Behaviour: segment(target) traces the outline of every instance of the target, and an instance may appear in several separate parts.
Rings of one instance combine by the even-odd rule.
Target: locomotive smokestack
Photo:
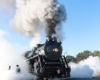
[[[61,30],[62,26],[60,24],[66,20],[66,12],[65,7],[56,0],[16,0],[16,6],[17,8],[16,13],[14,17],[11,21],[11,25],[13,29],[17,31],[17,32],[26,36],[27,37],[34,37],[34,35],[39,34],[41,34],[43,29],[42,28],[44,27],[46,35],[47,36],[52,36],[54,34],[59,37],[63,36],[61,34],[60,32],[60,35],[58,34]]]

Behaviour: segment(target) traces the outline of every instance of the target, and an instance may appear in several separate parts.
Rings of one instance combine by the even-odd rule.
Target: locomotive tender
[[[34,75],[35,75],[39,78],[43,79],[44,78],[52,78],[50,77],[55,78],[55,77],[59,78],[63,78],[70,77],[70,69],[65,58],[65,56],[62,56],[62,49],[61,42],[57,42],[57,38],[53,37],[55,38],[48,37],[45,43],[43,44],[37,44],[37,46],[31,51],[29,51],[25,52],[25,57],[29,63],[30,69],[29,67],[29,72]]]

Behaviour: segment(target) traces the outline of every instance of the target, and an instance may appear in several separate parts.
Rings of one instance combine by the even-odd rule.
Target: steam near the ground
[[[27,47],[21,47],[21,46],[18,48],[17,49],[13,47],[17,47],[15,46],[6,40],[5,41],[4,35],[5,37],[7,33],[3,32],[5,31],[0,30],[0,80],[14,80],[25,79],[29,78],[27,79],[35,77],[31,75],[27,72],[28,67],[27,64],[28,63],[26,63],[24,58],[22,57],[21,56],[22,52],[24,52]],[[21,69],[21,73],[20,74],[16,73],[16,64],[17,66],[18,64]],[[11,70],[8,70],[8,67],[11,66]]]
[[[62,26],[58,29],[56,30],[56,27],[61,25],[58,24],[60,24],[66,20],[66,12],[65,7],[56,0],[16,0],[16,6],[17,8],[16,13],[14,17],[11,21],[10,24],[11,22],[12,29],[16,30],[19,33],[28,37],[32,37],[33,38],[37,33],[40,34],[41,34],[41,31],[44,27],[46,35],[48,36],[52,36],[52,34],[56,34],[56,31],[57,31],[57,35],[58,34],[58,32],[61,31],[62,27]],[[57,36],[61,38],[62,34],[60,33],[60,35],[58,35]],[[39,37],[38,39],[40,39],[40,37],[41,36],[36,36]]]
[[[76,78],[90,78],[95,77],[99,75],[100,75],[100,57],[96,57],[90,56],[88,58],[81,61],[77,64],[73,63],[74,62],[69,63],[69,64],[71,68],[71,77]]]

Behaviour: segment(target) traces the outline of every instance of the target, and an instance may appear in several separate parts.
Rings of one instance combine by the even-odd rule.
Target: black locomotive
[[[46,44],[37,44],[37,45],[32,51],[28,51],[25,53],[25,57],[29,63],[30,66],[29,71],[31,73],[34,75],[35,75],[39,78],[55,78],[55,77],[59,78],[63,78],[70,77],[70,69],[65,58],[65,56],[62,56],[62,49],[61,42],[57,42],[57,40],[54,36],[54,38],[48,37],[45,43]]]

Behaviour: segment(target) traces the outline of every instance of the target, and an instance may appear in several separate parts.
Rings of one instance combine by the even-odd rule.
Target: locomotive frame
[[[47,40],[45,44],[38,44],[37,48],[33,48],[35,49],[32,51],[27,51],[25,54],[25,56],[28,62],[30,67],[29,68],[29,72],[32,74],[37,76],[38,78],[43,80],[43,78],[49,79],[50,78],[56,78],[54,77],[59,78],[63,78],[70,77],[70,71],[71,71],[70,67],[69,67],[66,59],[65,56],[60,55],[62,54],[62,51],[60,51],[59,49],[59,53],[61,53],[56,57],[55,55],[56,59],[52,59],[48,57],[45,56],[47,54],[46,52],[44,56],[43,53],[42,55],[38,53],[35,52],[38,48],[40,52],[41,47],[43,50],[43,46],[47,45],[46,46],[45,48],[44,46],[44,50],[47,52],[46,50],[46,47],[47,49],[48,50],[48,48],[47,48],[49,46],[49,48],[50,49],[51,49],[50,46],[54,45],[58,45],[56,46],[60,45],[59,46],[61,45],[61,41],[59,44],[56,40],[54,42],[54,39],[52,43],[52,38],[50,42],[50,39],[48,42]],[[30,52],[34,53],[29,57],[27,57]],[[57,52],[57,51],[55,48],[56,52]],[[52,55],[49,56],[52,57]],[[60,47],[61,49],[62,50],[62,48]],[[54,52],[50,52],[52,53]],[[51,53],[49,53],[48,51],[49,54]]]

